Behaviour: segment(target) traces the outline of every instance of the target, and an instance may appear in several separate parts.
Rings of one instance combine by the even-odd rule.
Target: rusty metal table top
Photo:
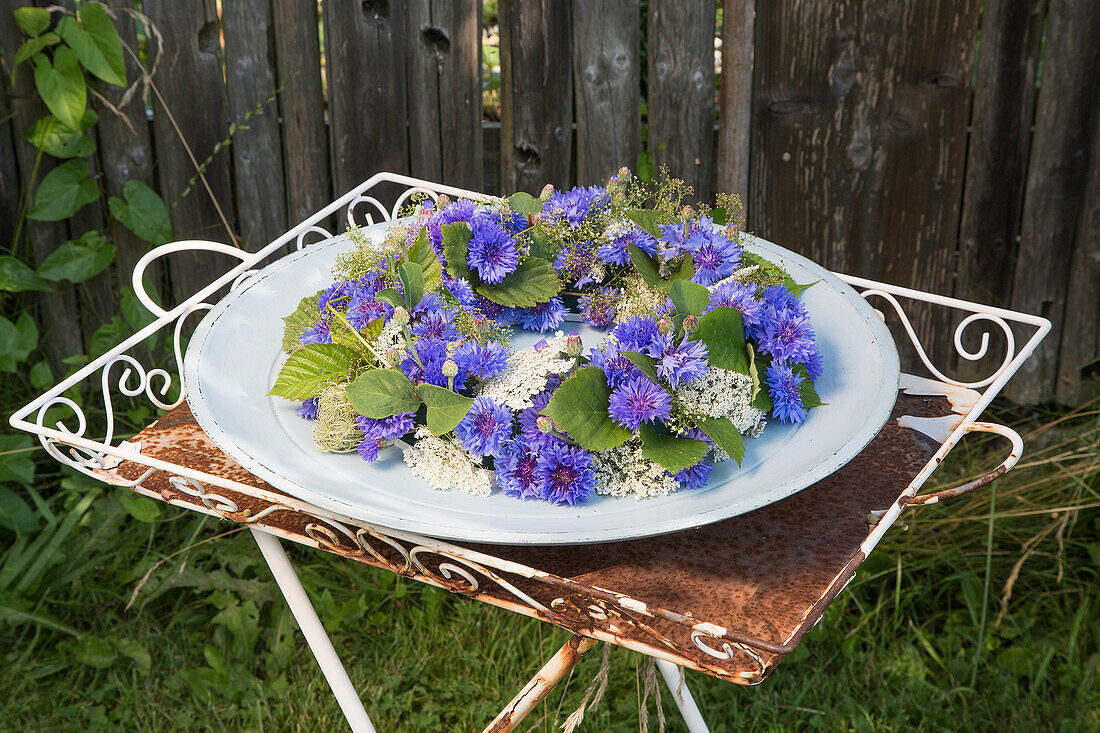
[[[691,530],[633,541],[560,547],[454,544],[428,546],[315,513],[292,497],[277,505],[271,498],[284,495],[250,474],[219,450],[198,426],[184,403],[135,436],[141,455],[255,487],[264,497],[220,488],[214,501],[197,486],[165,472],[129,460],[101,473],[104,479],[177,504],[241,522],[261,524],[283,536],[553,623],[573,632],[609,641],[738,683],[756,684],[766,677],[820,617],[865,557],[860,548],[874,523],[874,515],[892,504],[940,445],[896,421],[900,415],[930,418],[952,415],[949,399],[937,396],[910,396],[900,393],[891,419],[869,446],[841,470],[793,496],[753,512]]]

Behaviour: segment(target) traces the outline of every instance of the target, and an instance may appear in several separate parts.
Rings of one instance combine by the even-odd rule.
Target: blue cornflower
[[[563,503],[573,506],[586,500],[594,491],[595,477],[590,454],[584,449],[567,445],[563,443],[550,446],[539,454],[538,463],[535,469],[535,477],[539,484],[540,498],[551,503]]]
[[[597,249],[597,258],[604,264],[622,266],[629,265],[631,261],[628,248],[630,244],[635,244],[651,257],[656,256],[657,250],[657,241],[648,233],[636,226],[632,226],[622,231],[617,233]]]
[[[709,226],[695,226],[692,231],[685,246],[691,253],[695,272],[691,279],[699,284],[709,285],[719,281],[733,274],[741,260],[741,248],[722,234]]]
[[[476,341],[466,341],[457,348],[453,358],[460,368],[482,379],[488,379],[502,373],[507,366],[508,360],[508,350],[500,343],[496,341],[490,341],[483,345]]]
[[[795,309],[803,308],[804,307],[797,297],[790,292],[787,288],[779,285],[774,285],[766,287],[761,294],[761,300],[768,306],[778,309],[784,307]]]
[[[578,227],[590,213],[598,214],[608,205],[609,198],[605,190],[599,187],[584,188],[578,186],[569,191],[555,191],[543,207],[541,211],[542,215],[549,220],[569,223],[569,227],[574,229]]]
[[[373,462],[377,460],[379,451],[378,441],[374,438],[366,437],[357,445],[357,452],[362,459],[367,462]]]
[[[323,313],[330,302],[335,308],[341,304],[341,299],[345,298],[350,295],[352,290],[356,284],[355,282],[346,280],[333,283],[318,296],[318,307]]]
[[[795,308],[785,306],[778,308],[769,307],[765,311],[759,344],[761,350],[771,354],[776,361],[800,363],[811,357],[815,350],[815,338],[808,316],[803,308]]]
[[[514,236],[530,227],[527,217],[520,213],[507,209],[493,212],[493,216],[503,229]]]
[[[476,455],[497,455],[503,442],[511,438],[513,429],[513,414],[506,406],[499,405],[489,398],[483,396],[476,399],[465,416],[455,429],[455,433],[464,449]]]
[[[803,376],[793,370],[791,366],[774,360],[767,369],[765,379],[773,404],[773,415],[781,421],[789,423],[801,423],[806,419],[807,411],[802,402],[800,386],[804,380]]]
[[[463,306],[467,308],[475,307],[476,301],[476,296],[468,280],[461,278],[452,278],[444,272],[442,280],[448,290],[459,302]]]
[[[611,324],[616,316],[616,304],[620,296],[620,291],[614,288],[604,287],[599,289],[593,294],[581,296],[579,300],[582,319],[595,327],[602,328]]]
[[[756,286],[729,281],[718,284],[711,295],[710,303],[703,311],[704,315],[719,307],[731,307],[741,312],[745,327],[751,331],[761,323],[765,308],[765,303],[756,299]]]
[[[609,397],[609,414],[615,422],[636,433],[642,422],[650,422],[660,419],[666,419],[670,414],[671,401],[667,391],[645,377],[633,379],[616,388]]]
[[[356,417],[356,425],[363,432],[365,437],[383,441],[392,441],[405,435],[414,427],[415,413],[399,413],[389,417],[380,419],[373,419],[361,415]]]
[[[416,354],[420,361],[419,365],[410,353],[405,356],[400,365],[401,371],[412,381],[416,383],[426,383],[442,387],[449,387],[449,379],[442,372],[443,365],[448,359],[446,342],[436,338],[426,337],[417,340],[413,346]],[[460,366],[457,374],[454,379],[454,389],[464,389],[467,375],[466,370]]]
[[[468,244],[467,264],[476,271],[481,280],[488,283],[499,283],[518,266],[519,256],[515,241],[490,216],[477,216],[472,223],[473,237]]]
[[[307,420],[315,420],[317,416],[317,397],[306,399],[296,411],[297,415]]]
[[[612,390],[632,379],[642,376],[641,370],[620,353],[620,346],[610,341],[606,341],[600,349],[594,348],[589,353],[590,363],[603,371],[608,385]]]
[[[824,366],[823,359],[820,352],[815,348],[813,352],[805,359],[804,363],[811,380],[816,380],[822,376],[824,372]]]
[[[439,308],[421,315],[419,319],[410,325],[409,329],[411,334],[417,337],[425,337],[451,341],[459,339],[462,335],[453,323],[454,314],[447,309]]]
[[[705,459],[696,464],[681,470],[674,474],[674,479],[682,484],[684,488],[691,489],[696,489],[702,487],[706,482],[714,467],[712,463]]]
[[[459,199],[448,204],[445,208],[432,214],[427,223],[428,238],[440,259],[445,264],[442,246],[442,237],[441,226],[445,224],[452,224],[460,222],[469,222],[474,216],[476,212],[476,206],[472,201],[465,199]]]
[[[679,222],[659,225],[663,235],[657,239],[660,244],[659,255],[664,260],[674,259],[688,252],[686,245],[687,237],[684,224]]]
[[[328,344],[332,343],[331,334],[331,324],[326,317],[322,317],[314,326],[303,333],[300,337],[300,341],[303,345],[316,344]]]
[[[577,282],[578,287],[582,287],[592,281],[589,275],[595,261],[595,249],[592,242],[582,241],[569,244],[560,249],[552,265],[563,280]]]
[[[532,406],[523,409],[518,416],[519,425],[524,444],[532,451],[537,452],[553,444],[562,442],[561,438],[549,433],[545,433],[538,428],[537,421],[540,413],[548,405],[552,395],[552,391],[544,391],[532,397]]]
[[[668,380],[674,388],[679,386],[680,382],[689,382],[704,373],[708,367],[708,349],[702,342],[688,340],[686,336],[678,343],[673,342],[672,337],[660,334],[652,340],[646,352],[657,360],[656,368],[659,375]]]
[[[364,292],[357,292],[349,303],[346,315],[349,324],[356,330],[361,330],[376,319],[384,317],[388,318],[392,315],[393,307],[388,303],[375,300],[372,295],[368,295]]]
[[[619,345],[623,350],[644,351],[659,332],[659,328],[655,320],[647,316],[634,316],[618,324],[612,332]]]
[[[520,326],[528,330],[536,330],[543,333],[558,326],[564,319],[566,310],[560,298],[554,297],[548,301],[520,311],[518,313]]]
[[[507,496],[523,499],[540,499],[539,482],[535,475],[539,462],[537,454],[528,450],[520,441],[507,441],[501,448],[495,460],[496,480]]]

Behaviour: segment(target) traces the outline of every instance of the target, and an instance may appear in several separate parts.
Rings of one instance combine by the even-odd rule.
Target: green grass
[[[1100,602],[1096,575],[1100,553],[1100,429],[1095,404],[1072,415],[998,416],[1019,426],[1030,449],[1020,467],[990,487],[946,504],[906,513],[907,530],[893,529],[801,646],[758,688],[743,688],[689,671],[688,681],[713,730],[1100,730]],[[24,495],[39,522],[33,531],[0,534],[0,730],[343,730],[343,719],[248,532],[59,472],[42,460],[35,495]],[[567,637],[552,627],[322,553],[294,546],[292,555],[376,726],[385,731],[479,731]],[[614,648],[607,694],[579,731],[639,730],[639,699],[648,668],[640,655]],[[577,705],[600,664],[599,650],[591,654],[521,729],[553,731]],[[988,469],[1002,454],[993,440],[963,445],[942,471],[941,486]],[[667,730],[685,730],[662,685]],[[656,703],[649,698],[649,730],[658,730]]]

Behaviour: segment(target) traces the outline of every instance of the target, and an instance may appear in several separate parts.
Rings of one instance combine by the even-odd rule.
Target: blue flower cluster
[[[732,275],[741,264],[742,248],[736,240],[728,237],[725,232],[715,227],[712,219],[702,215],[697,220],[685,223],[678,222],[661,226],[662,235],[658,240],[658,257],[664,260],[672,260],[690,253],[695,272],[691,280],[704,285],[711,285]]]

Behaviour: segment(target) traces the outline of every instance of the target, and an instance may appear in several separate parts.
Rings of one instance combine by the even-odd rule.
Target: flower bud
[[[624,166],[619,169],[617,175],[620,181],[627,181],[631,179],[632,175],[631,170],[626,166]]]
[[[572,333],[567,336],[566,343],[566,351],[567,355],[574,358],[581,355],[583,347],[582,340],[579,334],[575,333]]]
[[[554,192],[554,186],[551,184],[546,184],[541,191],[539,196],[540,200],[544,201],[548,201]]]
[[[697,327],[697,317],[693,315],[689,315],[684,318],[683,324],[683,330],[685,334],[693,333]]]
[[[667,333],[671,326],[671,322],[669,318],[663,317],[657,321],[657,325],[659,330],[663,333]]]
[[[458,373],[458,366],[452,359],[448,359],[442,364],[441,371],[443,375],[449,378],[454,378]]]
[[[450,201],[449,197],[445,194],[440,194],[437,199],[435,204],[436,210],[440,210],[444,208],[449,205]]]
[[[539,415],[536,420],[536,426],[542,433],[549,433],[555,429],[555,423],[550,417],[543,415]]]
[[[446,354],[449,359],[453,358],[461,342],[457,341],[449,341],[446,346]]]
[[[682,210],[682,214],[685,218],[690,217],[694,215],[694,208],[689,205],[685,205]]]
[[[397,325],[402,326],[407,325],[410,321],[410,316],[407,310],[403,306],[398,306],[394,308],[393,320]]]

